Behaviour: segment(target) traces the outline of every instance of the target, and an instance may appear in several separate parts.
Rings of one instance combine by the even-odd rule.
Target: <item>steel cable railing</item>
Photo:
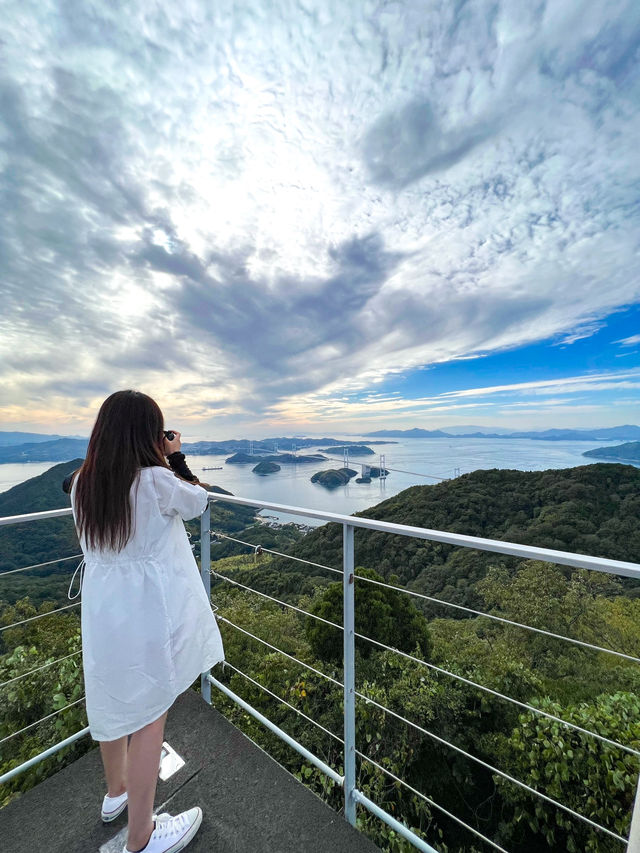
[[[229,540],[249,547],[255,552],[255,548],[260,548],[262,553],[266,553],[285,558],[308,565],[330,571],[342,575],[342,570],[331,567],[271,549],[257,543],[250,543],[217,531],[211,531],[212,536]]]
[[[448,747],[465,757],[475,762],[489,771],[520,787],[532,795],[540,798],[593,828],[604,832],[618,841],[626,843],[626,839],[567,806],[524,783],[441,737],[397,713],[362,693],[356,692],[358,697],[407,724],[444,746]],[[369,756],[357,750],[358,755],[392,777],[431,805],[498,850],[504,849],[451,813],[443,807],[377,763]],[[244,672],[227,661],[223,665],[228,667],[330,736],[344,745],[344,740],[296,707]]]
[[[560,640],[598,652],[605,653],[625,659],[635,663],[640,663],[640,658],[618,651],[562,635],[502,617],[439,599],[405,588],[399,587],[362,576],[356,574],[356,580],[380,586],[443,606],[459,610],[500,623],[512,626],[555,639]]]
[[[18,524],[72,515],[72,509],[68,507],[51,510],[34,512],[11,516],[6,516],[0,517],[0,526]]]
[[[82,654],[82,650],[80,649],[70,654],[62,657],[35,668],[27,672],[14,677],[4,682],[0,683],[0,689],[6,686],[47,668],[77,655]]]
[[[390,777],[417,796],[464,828],[466,829],[495,849],[501,851],[501,853],[509,853],[505,849],[493,841],[440,805],[423,793],[414,788],[406,782],[386,768],[357,749],[356,752],[361,758],[374,766],[379,770]]]
[[[531,794],[539,797],[555,807],[559,808],[576,818],[611,835],[618,840],[625,840],[576,811],[518,779],[502,771],[458,746],[397,713],[368,696],[356,691],[357,697],[389,714],[439,743],[441,745],[450,748],[456,752]]]
[[[235,586],[251,592],[280,605],[288,608],[327,624],[339,630],[343,630],[342,626],[315,614],[310,613],[298,607],[240,583],[214,570],[211,570],[211,575]]]
[[[42,752],[0,775],[0,785],[3,785],[27,770],[64,749],[89,733],[89,726],[79,730],[63,740],[46,749]]]
[[[468,685],[481,690],[489,694],[518,706],[532,713],[537,714],[567,727],[573,730],[597,739],[602,742],[625,751],[640,758],[640,751],[610,739],[590,730],[583,728],[533,706],[515,699],[450,671],[425,661],[412,655],[356,632],[355,636],[372,643],[386,650],[393,652],[441,674],[447,675]]]
[[[427,802],[481,839],[486,842],[494,848],[507,853],[504,849],[475,829],[449,812],[443,807],[436,803],[421,792],[414,789],[402,780],[389,773],[394,778]],[[258,687],[273,696],[287,706],[344,744],[344,741],[325,728],[296,708],[250,677],[243,673],[235,667],[225,662],[225,666],[228,665],[237,672],[244,676]],[[258,637],[251,634],[223,617],[217,617],[222,621],[242,631],[262,643],[286,656],[316,673],[330,680],[330,677],[294,658],[281,650]],[[385,769],[367,756],[355,750],[360,756],[384,771]],[[368,697],[362,697],[370,701]]]
[[[502,693],[451,671],[428,662],[355,631],[355,636],[387,650],[400,655],[418,664],[429,668],[436,672],[449,676],[479,690],[516,705],[532,713],[537,714],[579,732],[593,737],[611,746],[616,747],[640,758],[640,751],[605,737],[595,732],[576,725],[536,707],[512,698]],[[211,574],[236,586],[272,601],[280,605],[294,610],[331,626],[339,630],[343,630],[342,626],[283,601],[275,598],[231,579],[212,570]]]
[[[4,626],[0,626],[0,632],[46,617],[80,605],[80,602],[76,602],[72,604],[63,606],[63,607],[27,618],[23,620]]]
[[[444,746],[448,747],[460,754],[499,776],[571,815],[594,828],[599,829],[617,840],[626,841],[622,837],[569,807],[488,763],[452,743],[393,711],[365,694],[356,691],[356,696],[388,713]],[[329,677],[298,660],[253,634],[241,628],[223,617],[217,617],[222,621],[242,631],[249,636],[317,673],[325,678]],[[544,712],[546,716],[550,716],[554,721],[562,722],[573,727],[583,734],[592,736],[605,741],[609,745],[620,748],[639,756],[639,752],[616,742],[604,738],[596,733],[583,729]],[[282,602],[269,596],[264,596],[287,606],[286,602]],[[357,633],[356,636],[369,640],[371,639]],[[400,652],[392,647],[384,647],[391,651]],[[258,592],[248,587],[243,587],[249,591]],[[342,629],[334,623],[329,623],[334,627]],[[307,615],[313,617],[314,615],[302,610]],[[258,682],[254,682],[257,686],[262,687]]]
[[[356,574],[356,580],[385,588],[442,606],[464,612],[493,621],[563,641],[594,651],[609,654],[636,663],[640,663],[640,658],[629,654],[525,624],[494,614],[481,611],[421,593],[405,587],[401,587]],[[342,570],[270,549],[258,544],[248,542],[217,532],[212,531],[212,535],[230,540],[253,549],[260,548],[262,553],[267,553],[294,561],[306,564],[342,575]]]
[[[6,736],[0,740],[0,744],[1,744],[17,736],[64,711],[84,701],[85,697],[84,695],[73,702],[30,724]]]
[[[73,555],[56,560],[52,560],[18,568],[0,572],[0,580],[6,576],[19,572],[40,568],[55,564],[69,560],[82,558],[82,553],[77,555]]]
[[[246,673],[225,660],[224,667],[228,667],[265,692],[289,708],[321,730],[335,739],[340,743],[344,745],[344,740],[334,733],[293,705],[288,702],[265,686],[261,684]]]
[[[331,676],[324,673],[305,662],[271,644],[267,641],[255,635],[235,624],[225,617],[218,615],[217,620],[229,625],[239,631],[269,648],[279,653],[308,670],[320,676],[333,683],[340,688],[344,688],[344,684]]]
[[[59,752],[90,732],[87,726],[29,759],[0,775],[0,784],[4,784],[49,757]],[[0,518],[0,526],[9,525],[71,515],[71,507],[55,510],[25,514]],[[73,707],[85,700],[84,696],[79,699],[6,736],[0,740],[0,744],[4,743]],[[50,661],[27,672],[11,678],[0,684],[0,689],[81,653],[81,649],[52,661]],[[81,558],[82,553],[13,569],[0,573],[0,582],[5,576],[53,565],[69,560]],[[79,606],[80,602],[74,603],[0,627],[0,632],[23,625]]]
[[[362,758],[390,776],[444,814],[497,850],[507,853],[504,849],[437,803],[424,794],[415,789],[403,780],[384,768],[368,756],[356,749],[357,754]],[[229,667],[268,694],[342,744],[344,744],[344,740],[291,704],[231,664],[226,660],[224,665]]]
[[[210,493],[210,501],[217,503],[230,503],[262,509],[268,509],[289,514],[321,519],[326,522],[338,523],[351,529],[363,529],[437,542],[444,544],[498,553],[523,559],[536,559],[582,569],[588,569],[629,578],[640,579],[640,565],[631,562],[602,558],[545,548],[457,533],[382,521],[361,516],[348,516],[331,512],[233,496]]]
[[[561,809],[576,819],[582,821],[587,825],[596,830],[601,831],[620,842],[625,843],[626,839],[584,816],[570,808],[537,790],[495,768],[469,754],[466,755],[471,759],[483,765],[486,769],[496,773],[507,781],[512,782],[527,791],[533,796],[538,797],[553,806]],[[633,748],[604,737],[595,732],[584,729],[554,715],[548,715],[547,712],[542,712],[542,716],[547,716],[557,722],[583,734],[589,736],[594,737],[615,748],[619,748],[636,755],[640,754]],[[438,671],[451,676],[459,678],[474,687],[484,689],[501,698],[519,705],[532,713],[540,713],[541,709],[536,708],[533,706],[527,706],[526,703],[521,703],[506,696],[483,686],[471,681],[441,668],[432,666]],[[380,647],[393,652],[400,653],[419,664],[428,666],[427,662],[413,656],[403,653],[399,650],[381,643],[369,637],[354,632],[356,636],[363,640],[372,642]],[[591,644],[584,643],[581,641],[576,641],[575,645],[583,645],[595,651],[608,652],[634,662],[638,661],[633,656],[618,652]],[[280,600],[247,586],[236,581],[235,583],[250,592],[253,592],[271,600],[280,605],[287,606],[287,602],[283,602]],[[511,622],[515,627],[521,627],[527,629],[532,627],[516,623],[511,620],[507,620],[497,616],[496,620],[505,623]],[[398,592],[405,591],[390,584],[374,581],[375,584],[388,587]],[[439,739],[441,743],[455,749],[465,755],[465,751],[454,745],[447,742],[443,739]],[[242,540],[234,540],[253,549],[257,547],[252,543],[248,543]],[[326,568],[339,574],[339,570],[319,564],[315,565],[321,568]],[[533,629],[533,631],[540,634],[544,633],[553,637],[552,632],[545,632],[541,629]],[[572,638],[565,638],[555,634],[554,639],[565,639],[572,643]],[[479,616],[492,615],[482,613],[478,611],[473,615]],[[409,721],[399,715],[394,715],[403,720],[411,725],[411,721]],[[370,578],[359,577],[358,580],[370,581]],[[310,614],[306,611],[302,611],[306,614],[313,617],[316,614]],[[426,735],[432,735],[427,730],[423,730]],[[260,638],[250,635],[261,642],[263,642]],[[278,552],[278,556],[288,556]],[[296,558],[299,562],[305,562],[299,558]],[[336,625],[334,622],[332,627],[342,627]],[[372,701],[367,697],[363,697],[367,701]],[[494,843],[487,839],[488,842],[494,846]],[[383,710],[387,710],[383,706],[379,706]],[[418,592],[417,597],[423,597]],[[416,791],[417,794],[423,796],[420,792]],[[435,603],[442,603],[438,599]],[[268,550],[261,547],[262,551]],[[422,730],[422,727],[415,727]]]

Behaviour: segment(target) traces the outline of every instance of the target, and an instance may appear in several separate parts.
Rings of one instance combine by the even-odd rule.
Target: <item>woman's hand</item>
[[[169,456],[171,454],[175,452],[180,451],[181,447],[181,433],[176,430],[169,430],[174,433],[174,438],[170,442],[165,436],[163,437],[164,447],[164,452],[165,456]]]

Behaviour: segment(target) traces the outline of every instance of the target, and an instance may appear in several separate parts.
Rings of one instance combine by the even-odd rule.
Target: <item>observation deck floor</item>
[[[180,695],[167,717],[165,739],[185,761],[185,765],[166,781],[158,780],[155,812],[170,811],[173,815],[194,805],[201,805],[204,814],[201,829],[186,849],[191,853],[338,853],[374,853],[379,849],[210,706],[193,690]],[[121,853],[126,839],[126,810],[114,823],[104,826],[100,818],[100,808],[106,787],[98,748],[93,749],[0,810],[0,849],[8,853]]]

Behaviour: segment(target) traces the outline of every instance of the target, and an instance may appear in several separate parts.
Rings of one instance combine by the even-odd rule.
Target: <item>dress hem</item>
[[[171,701],[163,706],[159,710],[155,710],[132,728],[130,724],[120,728],[117,732],[104,736],[100,734],[95,735],[89,723],[90,735],[95,742],[109,742],[133,734],[148,725],[154,722],[172,707],[178,697],[187,690],[196,679],[204,671],[208,671],[217,664],[225,661],[225,656],[223,655],[203,670],[199,670],[192,678],[188,679],[183,687],[178,689]]]

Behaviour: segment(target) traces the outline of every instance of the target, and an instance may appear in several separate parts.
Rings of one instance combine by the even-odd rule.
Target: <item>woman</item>
[[[197,676],[225,658],[221,638],[181,520],[197,517],[207,506],[207,491],[176,476],[165,460],[165,454],[180,471],[180,433],[174,431],[172,439],[165,437],[162,412],[152,398],[133,390],[115,392],[103,403],[91,435],[85,461],[73,479],[70,497],[84,559],[81,624],[87,716],[92,737],[99,742],[108,786],[102,809],[103,821],[114,820],[128,804],[128,838],[123,853],[181,851],[195,835],[203,818],[199,806],[174,817],[164,813],[153,820],[153,808],[166,715],[176,697],[190,686]]]

